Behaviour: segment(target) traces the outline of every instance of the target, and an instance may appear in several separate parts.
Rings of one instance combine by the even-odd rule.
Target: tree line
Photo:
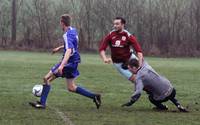
[[[48,50],[62,43],[62,30],[60,29],[59,22],[60,16],[65,13],[71,14],[73,19],[73,25],[78,29],[79,35],[79,49],[87,51],[91,50],[97,52],[99,43],[103,36],[112,30],[112,21],[117,16],[122,16],[127,20],[126,29],[135,34],[144,51],[145,55],[172,56],[193,56],[200,57],[200,0],[55,0],[0,0],[0,49],[12,49],[35,50]]]

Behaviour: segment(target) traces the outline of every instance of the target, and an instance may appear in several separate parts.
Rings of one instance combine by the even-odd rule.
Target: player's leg
[[[113,63],[114,67],[118,70],[118,72],[122,75],[127,79],[132,82],[135,82],[135,76],[137,75],[135,75],[128,70],[128,62],[126,63]],[[130,59],[134,59],[132,58],[138,59],[136,55],[132,52],[132,49],[131,52],[132,53]]]
[[[44,76],[43,81],[43,89],[40,99],[40,101],[34,102],[29,102],[30,105],[36,108],[39,108],[44,109],[46,106],[46,102],[49,92],[51,88],[50,82],[57,78],[58,76],[59,78],[59,74],[57,74],[57,69],[59,66],[59,64],[57,64]]]
[[[149,98],[150,102],[156,106],[156,109],[163,110],[168,110],[168,107],[166,105],[162,104],[162,101],[158,101],[154,99],[152,95],[149,95]]]
[[[40,102],[44,107],[46,105],[46,101],[50,90],[51,88],[51,81],[52,81],[57,78],[53,73],[52,71],[49,71],[49,73],[47,73],[43,79],[44,83],[43,85],[43,89],[40,100]]]
[[[55,79],[57,78],[51,70],[43,77],[43,84],[49,84],[50,86],[50,82],[51,82]]]
[[[34,102],[29,102],[30,105],[36,108],[39,108],[44,109],[46,106],[46,102],[50,89],[51,89],[50,82],[54,80],[56,77],[52,72],[53,71],[49,71],[49,73],[47,73],[43,79],[44,80],[43,89],[40,99],[40,101]]]
[[[174,88],[173,90],[170,96],[169,95],[169,99],[172,103],[173,101],[174,106],[175,104],[177,108],[182,112],[188,112],[179,102],[175,97],[176,95],[176,91]]]
[[[177,90],[173,89],[171,94],[170,94],[168,98],[170,98],[168,99],[174,103],[174,105],[178,106],[179,104],[180,106],[180,104],[176,98],[175,99],[176,91]]]
[[[75,79],[67,79],[67,88],[70,92],[74,92],[87,97],[93,99],[95,96],[95,94],[91,92],[86,89],[85,89],[82,87],[76,85],[75,83]]]
[[[114,66],[120,74],[130,81],[133,82],[135,81],[135,75],[128,70],[129,69],[124,68],[123,63],[115,63],[113,64]]]
[[[76,85],[75,82],[75,78],[71,78],[73,79],[67,79],[67,89],[71,92],[73,92],[84,96],[89,98],[93,99],[93,100],[95,103],[97,107],[97,109],[100,107],[101,103],[101,95],[100,94],[96,94],[92,92],[91,92],[88,90],[82,87]]]
[[[75,83],[75,79],[79,76],[79,72],[77,68],[78,68],[78,63],[68,63],[70,64],[66,64],[68,65],[64,67],[63,72],[63,77],[65,77],[67,81],[67,87],[70,92],[74,92],[89,98],[93,99],[98,109],[100,107],[101,103],[101,98],[100,94],[96,94],[82,87],[76,85]]]

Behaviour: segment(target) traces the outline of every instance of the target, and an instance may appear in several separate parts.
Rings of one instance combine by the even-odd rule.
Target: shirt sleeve
[[[135,91],[131,98],[133,102],[134,101],[135,102],[136,101],[140,98],[142,91],[144,87],[142,80],[136,80],[136,81],[135,85],[136,83],[135,87]]]
[[[73,41],[73,35],[71,34],[64,34],[63,36],[64,40],[65,48],[66,49],[72,48],[70,49],[74,48]]]
[[[138,54],[138,52],[139,52],[143,52],[142,51],[141,47],[136,38],[134,35],[130,35],[129,38],[129,40],[132,46]]]
[[[109,34],[103,38],[100,43],[99,51],[106,50],[106,48],[107,48],[110,41],[110,34]]]

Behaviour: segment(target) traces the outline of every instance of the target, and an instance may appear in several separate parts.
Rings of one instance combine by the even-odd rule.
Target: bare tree
[[[11,36],[12,40],[12,44],[13,43],[16,41],[16,27],[17,17],[16,12],[17,14],[16,9],[16,0],[12,0],[12,16],[11,14],[12,20],[12,30],[11,28],[12,38]]]
[[[20,47],[34,49],[47,49],[53,46],[55,46],[57,39],[62,39],[62,32],[59,26],[59,17],[64,13],[70,13],[73,19],[73,23],[79,32],[79,43],[82,50],[92,49],[93,50],[97,50],[99,42],[103,36],[111,31],[113,18],[120,16],[124,17],[127,21],[126,28],[132,33],[136,35],[143,49],[144,53],[151,55],[155,55],[180,56],[184,55],[189,56],[200,56],[200,41],[199,43],[200,35],[200,0],[120,0],[56,0],[58,1],[50,0],[13,0],[9,1],[5,0],[0,0],[0,31],[1,47],[8,47],[5,45],[10,45],[10,40],[15,47]],[[8,16],[11,12],[12,16]]]

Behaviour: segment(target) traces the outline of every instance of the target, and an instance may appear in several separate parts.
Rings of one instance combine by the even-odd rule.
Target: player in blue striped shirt
[[[78,35],[76,29],[71,27],[70,25],[71,21],[71,19],[70,15],[66,14],[65,14],[61,16],[60,24],[64,32],[65,32],[63,36],[64,40],[64,45],[61,46],[54,49],[53,52],[56,52],[60,50],[60,49],[64,49],[64,53],[61,61],[53,67],[51,69],[48,74],[44,77],[44,82],[42,94],[40,100],[41,101],[34,102],[30,102],[29,104],[34,107],[44,109],[46,106],[46,102],[48,94],[51,88],[50,83],[50,82],[59,77],[63,77],[66,78],[67,85],[68,89],[70,92],[74,92],[92,99],[96,105],[97,109],[100,107],[101,103],[101,98],[100,94],[96,94],[89,91],[75,84],[75,79],[79,76],[78,65],[80,62],[81,61],[80,56],[78,50]]]

